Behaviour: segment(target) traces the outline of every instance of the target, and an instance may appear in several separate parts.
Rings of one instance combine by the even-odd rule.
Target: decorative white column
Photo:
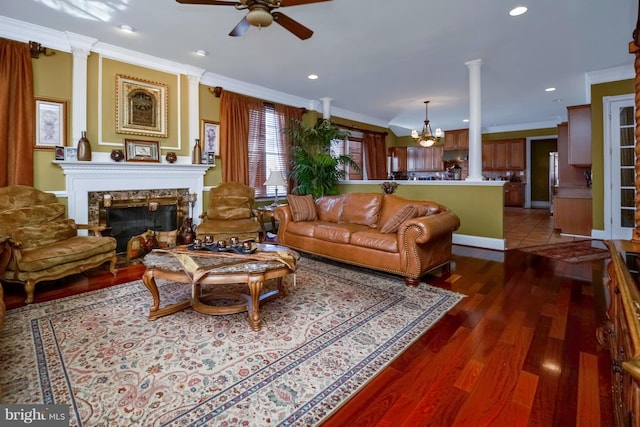
[[[191,74],[187,76],[188,80],[188,91],[189,137],[189,142],[186,146],[193,146],[196,138],[200,138],[199,133],[199,91],[200,76]]]
[[[91,38],[68,32],[66,33],[73,56],[72,96],[71,107],[72,115],[71,120],[73,141],[77,142],[81,136],[81,132],[87,130],[87,59],[91,52],[91,48],[98,40]]]
[[[325,98],[320,98],[323,104],[323,119],[330,120],[331,116],[330,109],[331,111],[331,101],[334,99],[327,97],[323,97]]]
[[[481,132],[482,128],[481,111],[481,69],[482,59],[470,61],[465,63],[469,70],[469,102],[470,100],[469,114],[469,174],[466,180],[471,181],[482,181],[482,141]]]

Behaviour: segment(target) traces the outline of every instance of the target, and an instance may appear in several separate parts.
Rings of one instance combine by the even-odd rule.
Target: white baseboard
[[[452,237],[453,244],[477,247],[489,249],[498,250],[504,251],[506,246],[505,239],[501,239],[467,235],[456,234],[454,233]]]

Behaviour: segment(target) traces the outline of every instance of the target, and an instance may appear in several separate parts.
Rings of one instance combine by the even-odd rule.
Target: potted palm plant
[[[326,119],[317,122],[315,126],[310,126],[299,120],[290,120],[289,127],[284,130],[286,135],[292,140],[289,177],[296,183],[291,193],[302,195],[311,194],[314,199],[327,195],[334,195],[338,194],[337,184],[347,176],[347,169],[352,168],[357,171],[361,171],[359,165],[347,154],[337,154],[332,151],[332,145],[337,141],[341,141],[348,137],[349,133]]]

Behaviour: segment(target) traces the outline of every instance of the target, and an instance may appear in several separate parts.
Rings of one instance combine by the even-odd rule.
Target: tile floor
[[[565,236],[561,236],[559,232],[553,228],[553,217],[547,209],[535,209],[513,208],[505,207],[504,226],[506,242],[506,249],[511,249],[563,242],[571,242],[586,239]]]

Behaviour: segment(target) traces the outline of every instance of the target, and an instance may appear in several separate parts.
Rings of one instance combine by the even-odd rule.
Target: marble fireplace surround
[[[74,219],[77,223],[90,224],[89,205],[89,192],[114,192],[118,191],[184,189],[195,192],[198,196],[193,211],[196,218],[202,212],[203,178],[210,165],[173,164],[118,162],[76,162],[54,161],[55,164],[62,168],[66,182],[66,193],[60,196],[67,196],[68,206],[68,217]]]

